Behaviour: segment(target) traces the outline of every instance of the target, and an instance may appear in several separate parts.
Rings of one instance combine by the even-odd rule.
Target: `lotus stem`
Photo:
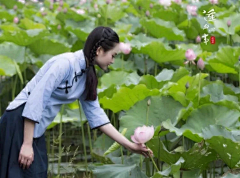
[[[200,104],[200,97],[201,83],[201,72],[200,70],[199,76],[199,80],[198,93],[198,107]]]
[[[59,133],[60,131],[59,135],[59,139],[58,137],[59,141],[59,151],[58,166],[58,175],[60,175],[60,168],[62,153],[62,149],[61,145],[62,137],[62,118],[64,107],[64,103],[61,108],[60,115],[60,127],[59,131],[60,129]]]
[[[155,162],[151,156],[150,157],[150,152],[148,150],[148,154],[154,166],[159,173],[159,170]]]

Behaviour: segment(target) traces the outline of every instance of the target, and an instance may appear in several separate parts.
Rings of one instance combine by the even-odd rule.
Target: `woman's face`
[[[95,58],[95,63],[103,70],[107,70],[109,65],[114,63],[114,57],[118,54],[119,50],[119,43],[116,43],[115,47],[113,49],[106,52],[104,52],[104,50],[100,47],[96,50],[97,56]]]

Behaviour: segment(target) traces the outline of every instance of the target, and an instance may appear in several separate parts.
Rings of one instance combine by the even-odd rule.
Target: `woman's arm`
[[[23,142],[19,155],[19,163],[22,165],[23,169],[28,168],[32,163],[34,159],[33,147],[32,146],[33,142],[33,138],[35,122],[29,119],[25,118],[24,121],[24,137]]]
[[[99,128],[101,131],[117,142],[121,145],[123,146],[132,152],[133,152],[144,155],[145,157],[149,157],[149,154],[148,154],[150,151],[150,156],[154,155],[153,154],[153,152],[149,149],[147,149],[145,145],[138,144],[131,142],[125,137],[120,133],[119,133],[113,125],[109,123],[109,124],[104,125]]]

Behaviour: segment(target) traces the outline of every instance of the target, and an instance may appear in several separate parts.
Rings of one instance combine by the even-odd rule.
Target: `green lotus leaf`
[[[105,165],[94,167],[92,171],[93,171],[94,176],[97,178],[104,178],[102,177],[113,178],[147,178],[147,176],[143,173],[141,171],[139,167],[135,164],[131,165],[115,164],[110,164],[112,165]]]
[[[43,29],[38,29],[22,30],[16,26],[6,25],[1,25],[0,28],[4,31],[0,36],[0,40],[2,40],[12,42],[16,44],[21,46],[25,46],[29,45],[34,42],[48,35],[49,33],[47,30]]]
[[[141,19],[140,22],[147,30],[151,35],[157,38],[161,38],[163,37],[168,39],[169,40],[175,40],[182,41],[185,39],[185,35],[184,31],[178,29],[173,22],[166,21],[159,19],[156,18],[152,19],[149,20],[144,18],[145,19]]]
[[[156,76],[155,77],[158,82],[164,81],[168,81],[171,80],[174,74],[174,71],[172,70],[164,69]]]
[[[231,95],[224,95],[223,90],[223,86],[222,84],[212,83],[203,87],[202,90],[200,103],[204,104],[210,102],[216,103],[219,105],[223,105],[229,108],[236,109],[240,110],[240,108],[238,102],[238,97]]]
[[[149,96],[156,95],[160,94],[159,93],[158,89],[150,90],[144,85],[142,84],[140,84],[131,89],[126,87],[122,87],[114,94],[113,94],[112,98],[107,98],[106,96],[100,99],[99,102],[104,106],[102,107],[106,109],[110,109],[115,113],[121,110],[128,110],[137,102]]]
[[[199,142],[203,140],[202,129],[209,126],[210,125],[220,125],[229,128],[236,128],[236,124],[238,121],[239,116],[240,118],[240,112],[236,110],[230,109],[224,106],[222,106],[211,104],[206,104],[201,106],[197,109],[193,110],[189,116],[189,117],[184,125],[180,128],[178,128],[174,127],[170,120],[163,122],[163,126],[167,129],[168,129],[172,132],[174,132],[179,136],[183,135],[196,142]]]
[[[127,86],[132,85],[130,84],[137,85],[139,82],[140,76],[138,76],[138,74],[136,72],[130,73],[122,71],[112,71],[108,73],[107,73],[102,76],[100,80],[101,82],[101,88],[108,87],[114,84],[118,86],[120,86],[124,84]]]
[[[29,19],[25,18],[23,19],[21,19],[19,26],[22,28],[26,29],[24,30],[33,29],[46,29],[45,25],[44,25],[40,23],[36,23],[33,21]]]
[[[67,12],[66,13],[62,12],[59,12],[56,17],[56,19],[57,19],[63,22],[68,19],[72,19],[72,20],[76,21],[76,22],[85,20],[87,17],[86,15],[79,14],[75,11],[69,8],[67,8]]]
[[[239,176],[239,174],[235,174],[237,175],[230,173],[226,173],[228,174],[223,174],[225,175],[221,177],[224,178],[238,178]]]
[[[239,163],[240,157],[240,152],[238,151],[240,148],[240,139],[236,140],[236,138],[231,132],[231,131],[224,129],[220,127],[216,127],[212,126],[212,127],[205,128],[203,131],[203,134],[205,138],[207,143],[209,143],[211,147],[215,150],[223,161],[232,169],[240,166],[240,161]],[[211,138],[210,136],[211,134]]]
[[[200,168],[198,169],[203,169],[207,168],[208,164],[213,161],[217,158],[217,155],[215,151],[208,146],[204,144],[200,143],[195,143],[193,147],[187,151],[179,152],[175,152],[173,151],[169,152],[166,148],[162,141],[158,140],[160,139],[156,137],[152,138],[147,144],[154,154],[158,159],[167,163],[170,165],[176,163],[181,157],[186,161],[181,164],[181,168],[184,169],[190,170]]]
[[[183,107],[180,103],[176,101],[171,97],[166,97],[152,96],[136,103],[131,109],[127,111],[125,115],[120,118],[120,130],[124,129],[122,128],[127,128],[128,132],[126,133],[126,137],[130,139],[130,136],[134,134],[134,130],[138,127],[140,126],[147,125],[156,127],[168,119],[171,119],[172,122],[176,123],[179,118],[179,114]],[[148,116],[148,121],[147,118],[147,112],[148,108],[147,103],[150,98],[151,104],[149,107]]]
[[[10,22],[13,22],[13,20],[16,15],[6,11],[7,10],[0,10],[0,15],[1,19],[5,19]]]
[[[94,28],[94,22],[89,20],[87,21],[75,22],[77,21],[71,20],[66,20],[65,23],[65,30],[73,32],[80,40],[85,41],[86,41],[87,37],[89,34]]]
[[[216,54],[216,55],[208,59],[208,62],[209,64],[216,72],[221,73],[231,73],[235,74],[238,72],[238,68],[235,67],[235,65],[238,61],[238,59],[240,55],[240,48],[238,47],[221,47],[217,53]]]
[[[181,156],[178,161],[174,164],[173,163],[170,167],[163,171],[160,171],[154,174],[155,175],[151,178],[162,178],[162,176],[170,176],[170,174],[174,176],[175,177],[181,174],[180,173],[181,164],[185,162],[185,161]]]
[[[49,38],[51,39],[43,38],[45,39],[38,40],[31,44],[29,47],[33,52],[39,55],[44,54],[56,55],[59,54],[66,52],[70,52],[70,45],[69,45],[66,43],[62,43],[57,40],[53,39]]]
[[[110,66],[109,67],[110,69],[117,70],[121,70],[125,71],[130,72],[136,71],[136,67],[134,65],[133,61],[127,60],[128,61],[124,61],[124,60],[120,58],[116,58],[115,60],[114,58],[114,63]]]
[[[239,31],[240,31],[240,26],[239,22],[240,14],[236,13],[234,13],[229,16],[223,19],[217,19],[213,21],[214,25],[215,26],[217,31],[223,32],[224,35],[231,34],[229,35],[233,35]],[[229,28],[227,25],[227,21],[230,20],[231,20],[231,25]]]
[[[100,13],[103,18],[107,18],[111,19],[114,22],[118,21],[120,19],[125,16],[125,14],[122,10],[122,9],[113,5],[109,4],[105,4],[99,7],[100,9]]]
[[[14,62],[9,57],[0,55],[0,75],[7,76],[14,76],[12,75],[16,74],[16,68]]]
[[[168,46],[162,43],[155,41],[144,43],[144,42],[140,44],[136,43],[136,39],[134,39],[134,40],[130,42],[133,49],[132,51],[136,53],[141,53],[149,55],[153,60],[161,64],[161,63],[171,61],[181,60],[185,59],[185,51],[181,49],[172,49]]]
[[[6,56],[12,59],[13,60],[14,60],[18,63],[22,63],[24,62],[25,54],[25,47],[16,45],[16,44],[9,42],[4,42],[0,44],[0,55]]]

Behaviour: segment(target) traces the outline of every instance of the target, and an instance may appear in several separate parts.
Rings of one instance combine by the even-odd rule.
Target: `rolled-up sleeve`
[[[41,70],[40,68],[39,73],[40,74],[36,74],[37,81],[38,80],[35,85],[34,88],[30,89],[30,94],[28,98],[23,111],[22,116],[39,123],[42,117],[42,113],[46,106],[50,98],[52,93],[58,86],[66,77],[68,73],[70,65],[69,60],[65,59],[55,59],[57,60],[51,62],[51,64],[45,64],[50,66],[46,66],[47,69]],[[37,77],[41,76],[41,78],[40,79]]]
[[[98,99],[98,96],[96,100],[92,101],[85,101],[85,95],[82,95],[80,98],[80,102],[82,106],[84,112],[88,121],[89,125],[91,129],[91,130],[96,129],[100,127],[109,123],[110,123],[110,121],[108,117],[104,111],[100,106]]]

